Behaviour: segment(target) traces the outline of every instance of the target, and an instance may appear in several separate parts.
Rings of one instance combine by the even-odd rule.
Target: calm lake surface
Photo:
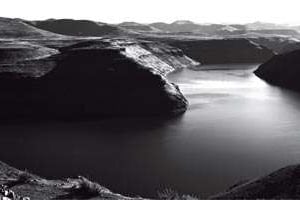
[[[0,125],[1,138],[0,143],[0,160],[19,168],[28,170],[48,178],[57,178],[81,175],[89,177],[116,192],[129,195],[138,195],[146,197],[155,197],[157,192],[166,188],[171,188],[182,193],[193,194],[203,197],[219,192],[239,181],[260,176],[287,165],[300,162],[300,96],[293,92],[269,85],[252,74],[255,65],[226,65],[221,66],[207,66],[218,70],[209,70],[194,71],[186,69],[170,75],[169,79],[177,83],[190,102],[189,110],[182,117],[167,120],[159,119],[130,119],[106,120],[83,122],[53,122],[12,124]]]

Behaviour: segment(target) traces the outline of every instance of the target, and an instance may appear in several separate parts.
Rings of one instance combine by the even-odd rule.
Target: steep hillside
[[[177,86],[167,81],[164,76],[178,68],[194,66],[199,64],[185,56],[179,49],[148,42],[139,42],[134,40],[116,39],[104,39],[100,40],[85,40],[70,46],[60,47],[58,51],[54,49],[22,42],[1,43],[0,50],[5,53],[0,58],[0,91],[3,96],[0,100],[1,118],[6,119],[24,117],[55,118],[59,117],[70,118],[139,115],[172,115],[184,112],[187,107],[187,102]]]
[[[12,65],[17,63],[21,61],[37,59],[39,59],[53,55],[59,52],[58,51],[50,48],[49,48],[23,41],[22,42],[18,41],[0,41],[0,65]]]
[[[40,21],[35,21],[31,22],[31,24],[38,28],[60,34],[72,36],[95,36],[116,35],[125,34],[124,30],[121,29],[115,26],[97,22],[86,20],[61,19],[48,19],[50,20]]]
[[[56,34],[47,31],[36,28],[24,22],[24,21],[20,19],[2,18],[1,16],[0,21],[0,38],[4,39],[21,38],[32,38],[36,39],[47,38],[60,38],[63,36]]]
[[[260,66],[259,67],[255,72],[256,75],[261,78],[273,84],[292,89],[300,91],[300,80],[298,76],[300,75],[300,50],[298,50],[283,54],[277,55]]]

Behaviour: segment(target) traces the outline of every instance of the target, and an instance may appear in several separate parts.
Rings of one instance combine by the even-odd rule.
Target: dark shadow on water
[[[171,126],[180,123],[184,115],[174,117],[163,117],[119,118],[94,120],[69,120],[65,121],[55,120],[33,120],[2,122],[0,126],[1,137],[0,144],[0,154],[1,160],[20,169],[27,169],[32,172],[47,178],[62,178],[80,175],[91,177],[101,184],[119,193],[131,195],[156,196],[156,190],[146,189],[154,185],[158,186],[161,182],[159,176],[155,178],[154,174],[166,173],[162,169],[162,172],[157,171],[161,164],[163,168],[168,167],[163,154],[163,143],[166,131]],[[148,176],[148,167],[153,168],[154,172],[151,172]],[[143,182],[148,179],[148,183]]]

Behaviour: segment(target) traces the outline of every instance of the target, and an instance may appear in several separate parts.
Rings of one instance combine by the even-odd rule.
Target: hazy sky
[[[88,19],[111,23],[118,23],[124,21],[134,21],[146,23],[158,21],[170,22],[183,19],[190,20],[201,23],[241,23],[258,21],[295,24],[300,24],[300,0],[209,0],[1,0],[0,16],[5,17],[32,19],[63,18]]]

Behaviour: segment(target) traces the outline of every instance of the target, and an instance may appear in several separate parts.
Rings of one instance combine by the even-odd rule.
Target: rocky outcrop
[[[32,25],[40,29],[41,29],[55,33],[71,36],[102,36],[113,35],[117,36],[121,34],[125,34],[125,31],[115,26],[103,23],[86,20],[61,19],[48,19],[50,20],[40,21],[36,21],[28,22]]]
[[[69,46],[60,48],[59,51],[40,46],[18,43],[14,49],[11,43],[7,51],[13,51],[9,55],[13,55],[15,50],[21,51],[25,48],[37,51],[36,56],[28,55],[28,59],[21,59],[12,63],[10,58],[2,57],[0,63],[6,63],[0,66],[0,91],[3,98],[0,99],[1,118],[30,117],[48,118],[57,117],[97,117],[139,115],[172,115],[184,112],[187,107],[187,102],[177,86],[167,81],[165,75],[173,71],[180,66],[178,62],[171,66],[172,59],[176,60],[175,56],[184,60],[186,66],[195,63],[190,59],[185,60],[184,55],[176,55],[176,51],[169,49],[163,50],[172,52],[169,59],[155,54],[151,52],[161,53],[161,49],[156,49],[146,42],[141,43],[127,40],[115,39],[103,39],[82,42]]]
[[[270,50],[262,46],[250,41],[246,39],[225,39],[203,40],[192,40],[168,39],[164,38],[159,40],[177,48],[182,49],[183,53],[189,57],[203,64],[215,64],[238,63],[260,63],[264,62],[269,59],[275,54]]]
[[[20,196],[24,199],[38,200],[43,199],[47,200],[54,199],[72,199],[77,200],[82,199],[100,199],[123,200],[147,200],[141,197],[135,198],[127,197],[113,192],[106,188],[81,176],[74,178],[70,178],[62,180],[49,180],[30,173],[19,170],[8,165],[0,161],[0,190],[2,188],[11,194],[10,196]],[[300,193],[299,189],[300,183],[300,165],[292,165],[278,170],[265,176],[251,180],[241,182],[231,187],[225,191],[207,198],[208,199],[273,199],[300,199]],[[167,191],[155,199],[166,199],[185,200],[190,199],[197,200],[197,198],[187,195],[180,195],[173,191]],[[0,197],[7,196],[10,194],[3,194],[0,192]],[[9,199],[14,200],[16,199],[9,198]]]
[[[282,54],[274,56],[273,58],[261,65],[259,67],[255,72],[256,75],[261,78],[272,84],[277,85],[296,90],[300,91],[300,82],[299,78],[300,70],[299,65],[300,67],[300,50],[296,50],[285,54]]]

